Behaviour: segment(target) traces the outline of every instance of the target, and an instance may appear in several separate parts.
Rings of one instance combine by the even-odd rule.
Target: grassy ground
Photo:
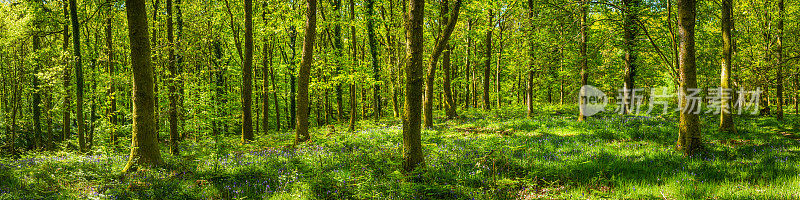
[[[690,159],[672,149],[677,136],[675,116],[645,116],[628,117],[612,114],[594,116],[583,123],[575,122],[575,107],[538,106],[536,117],[529,119],[522,117],[523,110],[512,108],[487,112],[471,110],[460,113],[462,118],[448,121],[438,120],[435,129],[423,131],[423,144],[426,157],[424,167],[413,173],[403,175],[399,170],[402,154],[399,120],[363,121],[355,133],[343,132],[344,127],[324,127],[313,132],[313,140],[294,149],[286,147],[293,136],[289,133],[262,135],[253,144],[241,145],[236,135],[202,138],[182,144],[182,157],[174,157],[164,154],[167,165],[158,169],[145,169],[129,174],[119,173],[127,158],[127,151],[98,148],[88,156],[65,152],[44,152],[28,154],[18,159],[0,158],[0,199],[70,199],[79,198],[102,199],[571,199],[602,198],[625,199],[800,199],[800,128],[797,115],[788,115],[787,123],[779,123],[771,117],[741,117],[736,119],[738,134],[717,133],[718,116],[702,115],[705,152]]]

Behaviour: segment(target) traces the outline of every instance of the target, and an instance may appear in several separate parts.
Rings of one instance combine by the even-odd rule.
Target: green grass
[[[143,169],[135,173],[120,174],[128,155],[124,145],[115,149],[96,148],[91,154],[81,155],[70,152],[47,152],[29,153],[18,159],[2,158],[0,162],[0,199],[66,199],[81,198],[104,199],[572,199],[601,198],[624,199],[800,199],[800,149],[798,116],[789,114],[785,123],[776,122],[773,117],[736,116],[737,134],[717,133],[718,116],[701,115],[705,148],[702,154],[687,158],[673,148],[677,135],[676,116],[622,116],[614,114],[603,114],[589,118],[586,122],[575,122],[575,107],[558,107],[541,105],[532,119],[524,118],[521,107],[487,112],[476,110],[462,111],[459,119],[446,121],[438,119],[434,129],[423,131],[424,166],[411,174],[400,173],[402,150],[401,128],[398,120],[364,121],[359,124],[360,132],[350,133],[341,131],[331,134],[328,127],[313,131],[311,141],[293,149],[287,147],[293,137],[290,133],[275,133],[257,136],[257,142],[241,146],[237,135],[203,137],[183,143],[181,158],[163,154],[168,164],[158,169]]]

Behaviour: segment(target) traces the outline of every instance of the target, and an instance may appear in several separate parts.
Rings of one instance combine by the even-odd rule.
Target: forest
[[[573,199],[800,199],[800,0],[259,0],[0,0],[0,199]]]

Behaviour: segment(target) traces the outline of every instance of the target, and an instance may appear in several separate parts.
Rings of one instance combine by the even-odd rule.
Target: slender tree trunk
[[[159,29],[157,25],[158,21],[158,9],[160,4],[159,0],[154,0],[153,5],[152,22],[153,26],[151,32],[151,40],[150,44],[155,47],[151,49],[151,53],[152,65],[154,69],[154,82],[154,96],[155,108],[154,115],[156,131],[157,137],[161,127],[160,124],[160,117],[159,113],[160,112],[158,93],[159,95],[159,83],[158,78],[159,74],[158,70],[160,58],[159,51],[158,52],[159,46],[157,41],[158,37],[157,33]]]
[[[290,42],[289,45],[292,53],[291,59],[289,62],[289,78],[290,92],[289,101],[290,105],[289,110],[290,118],[288,123],[290,128],[296,128],[296,91],[295,65],[294,61],[296,56],[296,47],[295,49],[296,41],[296,36],[297,34],[295,26],[290,26],[289,35]]]
[[[405,172],[411,172],[420,164],[424,162],[421,140],[421,123],[420,115],[421,109],[420,104],[422,100],[423,67],[423,36],[424,0],[409,0],[408,9],[406,39],[407,37],[407,55],[408,61],[406,67],[406,92],[404,105],[403,128],[403,158],[404,156],[403,168]]]
[[[245,36],[244,59],[244,63],[242,71],[242,120],[242,142],[247,143],[254,139],[253,131],[252,114],[252,75],[253,43],[252,6],[252,0],[244,0],[245,16]]]
[[[169,78],[168,84],[170,104],[169,102],[169,126],[170,132],[169,137],[170,145],[170,152],[174,155],[179,155],[178,142],[179,135],[178,130],[178,120],[177,116],[178,108],[177,83],[176,81],[178,72],[177,72],[175,51],[175,47],[173,31],[173,18],[172,11],[173,9],[172,0],[166,0],[167,22],[168,58]]]
[[[83,77],[81,59],[80,45],[80,41],[79,22],[77,16],[77,9],[76,0],[69,0],[70,4],[70,17],[72,26],[73,38],[73,52],[75,60],[76,91],[76,112],[78,125],[78,129],[79,145],[80,151],[86,151],[86,144],[84,138],[84,132],[83,103]]]
[[[471,57],[472,47],[472,38],[468,36],[472,29],[472,19],[468,18],[467,21],[467,35],[466,37],[467,43],[465,61],[465,75],[466,90],[464,94],[464,109],[468,108],[472,105],[474,93],[473,94],[474,87],[471,87],[475,84],[472,81]]]
[[[174,61],[177,68],[177,74],[175,74],[175,80],[178,93],[177,98],[178,103],[176,113],[180,130],[178,132],[178,142],[182,141],[187,137],[187,133],[185,130],[186,125],[185,120],[184,111],[185,105],[184,101],[185,97],[184,82],[183,70],[184,72],[183,63],[183,46],[182,37],[183,29],[182,8],[181,10],[182,0],[176,0],[176,6],[175,4],[176,14],[176,23],[177,27],[174,47],[177,51],[175,55],[175,59]]]
[[[721,102],[720,105],[720,121],[719,130],[723,132],[736,132],[735,126],[731,112],[732,105],[730,101],[733,95],[723,96],[728,92],[722,92],[726,90],[731,90],[731,70],[732,62],[733,42],[731,34],[733,21],[732,20],[732,10],[733,6],[732,4],[733,0],[722,0],[721,28],[723,43],[723,56],[721,72],[721,80],[719,93]]]
[[[276,125],[275,127],[276,131],[280,131],[281,127],[280,118],[280,111],[279,106],[277,92],[278,94],[278,88],[275,81],[274,69],[271,65],[269,69],[270,71],[270,77],[272,84],[272,92],[274,101],[273,102],[275,109],[275,115],[276,115],[275,119]]]
[[[70,138],[71,130],[71,116],[70,112],[71,108],[71,104],[69,88],[71,78],[70,75],[69,62],[65,62],[65,66],[63,78],[63,85],[65,92],[64,91],[63,113],[62,136],[62,141],[66,141]],[[69,29],[66,23],[63,26],[63,39],[62,50],[67,51],[69,47]],[[63,7],[65,19],[69,17],[68,12],[68,4],[65,0]]]
[[[268,133],[269,129],[269,84],[268,80],[269,74],[269,70],[272,66],[273,52],[273,43],[270,36],[270,39],[265,38],[263,46],[263,53],[262,76],[262,106],[263,104],[262,117],[263,115],[262,125],[264,133]],[[265,25],[267,25],[266,17],[265,19]],[[263,12],[262,15],[265,15],[266,11]],[[264,8],[267,7],[265,3]]]
[[[588,23],[587,19],[588,15],[588,2],[585,1],[581,3],[581,14],[582,12],[580,27],[580,52],[581,56],[580,65],[580,74],[581,80],[580,84],[581,86],[589,84],[588,83],[587,61],[588,59],[587,51]],[[579,106],[579,112],[578,121],[584,121],[585,116],[584,106]],[[564,90],[564,86],[562,78],[561,91],[561,100],[563,104]],[[579,105],[584,105],[584,99],[579,97]]]
[[[762,69],[768,71],[770,67],[769,64],[771,61],[771,56],[770,49],[771,51],[770,36],[770,22],[771,20],[770,15],[770,11],[768,8],[770,3],[769,0],[765,0],[764,7],[764,23],[763,30],[764,54],[764,65],[766,69]],[[762,83],[762,89],[763,91],[760,100],[760,104],[763,108],[761,110],[760,115],[767,116],[771,114],[769,102],[769,77],[765,77]]]
[[[779,11],[778,18],[777,31],[778,29],[776,46],[777,62],[777,71],[776,75],[777,79],[776,93],[777,97],[777,111],[776,119],[781,121],[784,119],[783,104],[784,106],[783,83],[783,51],[782,46],[784,22],[784,0],[778,0],[778,7]]]
[[[295,145],[310,139],[308,131],[309,127],[309,101],[308,90],[310,75],[310,69],[313,63],[313,50],[316,33],[316,10],[317,4],[316,0],[307,0],[306,21],[306,30],[304,34],[303,53],[302,59],[300,66],[298,77],[299,78],[297,102],[298,105],[297,110],[298,114],[296,132]]]
[[[356,120],[356,88],[354,83],[350,83],[349,91],[350,97],[349,101],[350,107],[350,118],[348,127],[348,131],[354,131],[355,127]],[[351,48],[351,58],[352,63],[356,63],[357,47],[357,42],[356,37],[355,26],[351,24],[350,28]],[[355,5],[353,0],[350,0],[349,3],[350,21],[355,21],[355,13],[354,11]]]
[[[680,107],[685,108],[680,113],[678,129],[679,129],[679,138],[677,144],[678,149],[683,151],[687,156],[692,155],[698,150],[702,148],[700,123],[698,114],[687,108],[688,103],[686,94],[689,94],[689,90],[697,88],[696,78],[695,47],[695,35],[694,30],[695,26],[696,4],[696,0],[678,0],[678,20],[680,38],[679,53],[681,84]]]
[[[339,75],[341,68],[343,64],[343,49],[341,20],[342,18],[340,12],[342,4],[341,0],[334,0],[333,8],[334,14],[334,20],[336,21],[334,29],[334,42],[335,54],[338,57],[335,59],[336,65],[335,72],[335,76]],[[342,84],[337,81],[335,88],[336,95],[337,111],[336,119],[340,122],[344,120],[343,115],[344,115],[342,95]]]
[[[366,0],[367,14],[367,30],[368,40],[370,48],[371,61],[373,72],[373,80],[376,81],[373,85],[374,116],[375,120],[379,120],[381,116],[382,107],[381,102],[380,89],[380,85],[377,81],[380,81],[380,67],[378,63],[377,44],[377,40],[375,35],[374,24],[374,20],[376,17],[374,13],[374,0]]]
[[[484,53],[485,54],[483,80],[483,91],[484,89],[483,98],[483,107],[485,111],[491,109],[490,102],[490,98],[489,94],[490,88],[489,84],[490,82],[491,63],[492,41],[492,31],[494,26],[493,23],[493,14],[491,8],[488,12],[487,31],[485,41],[486,49]]]
[[[451,65],[450,61],[452,49],[448,45],[444,53],[443,57],[442,62],[444,77],[443,87],[444,91],[445,109],[446,116],[449,120],[457,117],[456,111],[456,107],[454,99],[454,95],[452,94],[451,81],[452,72],[451,71]]]
[[[163,163],[158,145],[154,115],[153,80],[153,69],[150,64],[150,45],[147,36],[148,31],[147,18],[145,10],[145,4],[143,0],[127,0],[125,1],[128,24],[128,34],[131,46],[130,54],[133,71],[133,112],[133,121],[131,153],[128,162],[123,170],[125,172],[129,172],[134,171],[136,165],[147,166],[159,165]]]
[[[528,50],[529,58],[528,80],[526,88],[526,101],[527,113],[527,117],[532,118],[533,116],[533,91],[534,83],[535,63],[536,59],[535,54],[535,49],[533,41],[536,27],[534,25],[535,20],[538,14],[534,11],[536,3],[532,0],[528,0],[528,14],[530,26],[529,29],[529,35],[528,44],[529,48]]]
[[[449,39],[455,27],[458,17],[461,1],[457,0],[451,14],[447,1],[443,1],[441,5],[442,25],[445,26],[438,40],[435,45],[434,50],[429,61],[428,68],[427,77],[425,80],[425,97],[423,100],[423,123],[425,128],[429,128],[433,127],[433,117],[432,115],[433,105],[434,82],[436,74],[436,65],[438,61],[438,57],[447,49]],[[449,73],[449,69],[444,72]],[[448,73],[444,76],[449,76]]]
[[[116,84],[115,79],[116,72],[114,66],[114,61],[113,34],[113,20],[111,16],[106,19],[106,33],[107,63],[106,69],[109,76],[110,77],[107,90],[107,96],[109,104],[109,109],[107,112],[108,119],[111,126],[109,133],[112,145],[116,146],[117,144],[116,125],[117,121],[116,100],[116,92],[117,88]]]
[[[504,45],[503,33],[505,28],[503,24],[504,20],[501,14],[499,14],[497,23],[499,27],[498,50],[499,50],[496,63],[496,70],[495,89],[497,105],[498,108],[501,108],[502,104],[502,95],[501,89],[502,69],[501,62]]]
[[[635,50],[636,46],[636,37],[638,33],[638,25],[636,25],[639,2],[638,0],[624,0],[625,10],[624,32],[625,42],[624,46],[625,50],[625,68],[623,100],[628,102],[623,104],[623,108],[622,109],[625,114],[629,114],[634,110],[630,107],[633,103],[631,100],[632,96],[631,91],[635,89],[636,63],[636,59],[637,59]]]
[[[41,64],[36,61],[32,78],[33,95],[32,99],[34,131],[34,139],[33,144],[34,148],[38,148],[42,147],[42,142],[41,119],[41,106],[40,108],[41,100],[41,93],[39,83],[39,79],[37,75],[41,70]],[[36,54],[39,49],[41,45],[39,33],[34,33],[32,39],[33,53]],[[35,26],[38,32],[40,26],[38,23]]]
[[[227,131],[227,127],[224,118],[226,115],[224,107],[227,102],[224,98],[225,90],[224,91],[225,81],[225,74],[226,68],[222,64],[222,51],[220,41],[218,37],[213,40],[214,56],[214,60],[216,71],[215,87],[216,91],[215,100],[215,109],[216,119],[214,121],[213,135],[218,135]]]

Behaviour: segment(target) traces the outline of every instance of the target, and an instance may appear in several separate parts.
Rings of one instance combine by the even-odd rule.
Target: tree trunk
[[[35,63],[32,79],[33,95],[32,99],[34,131],[34,139],[33,144],[34,148],[40,148],[42,145],[41,116],[41,106],[40,108],[41,100],[41,93],[39,85],[39,79],[37,75],[41,70],[41,65],[38,60]],[[34,33],[32,40],[33,52],[35,55],[40,48],[41,45],[39,33]],[[37,22],[36,26],[37,32],[40,26]]]
[[[262,125],[264,133],[268,133],[269,129],[269,81],[268,83],[269,70],[272,66],[273,52],[273,44],[271,39],[264,38],[263,50],[262,77],[262,103],[263,107],[262,112]],[[266,17],[265,19],[265,25],[267,25]],[[262,15],[265,15],[266,11],[263,12]],[[264,8],[267,7],[265,3]]]
[[[728,90],[732,90],[730,85],[731,77],[732,56],[733,48],[732,44],[733,42],[731,34],[733,21],[732,20],[732,0],[722,0],[721,28],[723,43],[723,56],[721,72],[721,79],[719,95],[721,101],[720,106],[720,121],[719,130],[723,132],[736,132],[735,126],[731,112],[732,105],[730,101],[733,95],[724,96],[726,92],[722,91]]]
[[[466,38],[467,42],[465,61],[465,72],[464,77],[465,75],[466,90],[464,94],[464,108],[470,108],[472,104],[474,96],[473,90],[474,90],[472,79],[471,59],[472,43],[472,38],[467,34]],[[467,33],[470,33],[472,29],[472,19],[468,18],[467,21]]]
[[[279,106],[277,92],[278,94],[278,88],[276,84],[274,72],[274,69],[271,65],[269,69],[270,71],[270,77],[272,84],[272,92],[274,101],[273,101],[275,109],[275,115],[276,115],[275,119],[276,125],[275,127],[276,131],[280,131],[281,127],[280,118],[280,111]]]
[[[456,111],[456,107],[453,94],[452,95],[451,80],[451,76],[452,74],[451,69],[451,65],[450,61],[452,49],[448,45],[444,53],[443,57],[442,62],[444,77],[443,86],[444,91],[445,109],[445,114],[448,119],[452,119],[457,117]]]
[[[450,37],[453,31],[458,18],[459,8],[460,10],[461,1],[459,0],[454,7],[452,13],[449,12],[448,1],[443,1],[441,10],[442,20],[441,18],[442,23],[445,27],[443,31],[435,45],[435,46],[428,64],[427,76],[425,80],[425,97],[423,100],[423,123],[425,128],[431,128],[433,125],[433,117],[432,115],[433,105],[434,82],[436,74],[436,65],[438,61],[438,58],[445,49],[449,46],[448,43]],[[446,15],[450,14],[450,16]]]
[[[302,61],[301,62],[298,76],[299,80],[298,81],[297,112],[298,112],[297,121],[295,144],[296,145],[309,139],[308,127],[309,125],[309,101],[308,90],[310,75],[310,69],[313,63],[313,50],[316,33],[316,8],[317,4],[316,0],[307,0],[306,23],[304,37]]]
[[[166,0],[167,22],[168,57],[169,78],[168,85],[170,103],[169,104],[169,128],[170,152],[174,155],[179,155],[178,142],[179,133],[178,132],[178,124],[177,113],[178,107],[177,84],[176,80],[178,72],[177,73],[175,50],[173,30],[172,13],[173,8],[172,4],[172,0]]]
[[[113,24],[112,17],[108,17],[106,20],[106,37],[107,63],[106,70],[110,78],[108,83],[107,94],[108,101],[110,105],[107,112],[108,120],[111,127],[109,132],[112,145],[116,146],[117,142],[116,127],[117,120],[116,101],[116,92],[117,88],[115,80],[114,56],[113,39]]]
[[[71,125],[70,127],[71,117],[70,112],[71,108],[71,104],[69,88],[71,78],[70,75],[69,62],[65,62],[65,66],[63,78],[64,95],[63,106],[64,106],[63,110],[62,137],[62,141],[68,140],[71,133]],[[63,36],[62,50],[66,52],[69,47],[69,29],[66,23],[63,25],[63,29],[62,38]],[[68,7],[68,3],[65,2],[63,6],[63,11],[65,18],[69,17],[68,13],[69,9]]]
[[[252,0],[244,0],[245,18],[245,36],[244,59],[244,64],[242,70],[242,88],[241,92],[242,104],[242,142],[247,143],[254,139],[253,131],[252,116],[252,75],[253,43],[252,6]]]
[[[784,120],[783,104],[784,106],[783,83],[783,51],[782,46],[784,22],[784,0],[778,0],[778,6],[779,12],[778,16],[777,33],[776,51],[777,59],[777,71],[776,75],[777,79],[776,93],[777,97],[777,111],[776,119],[780,121]]]
[[[486,49],[484,53],[485,54],[483,80],[483,106],[484,110],[489,110],[491,106],[490,105],[490,98],[489,94],[490,88],[489,84],[490,82],[491,62],[492,42],[492,31],[494,26],[493,23],[493,14],[491,8],[488,12],[487,30],[485,40]]]
[[[688,102],[687,95],[689,90],[697,88],[696,75],[695,50],[695,35],[694,30],[695,26],[696,4],[696,0],[678,0],[678,20],[680,40],[679,55],[681,84],[680,107],[684,108],[680,113],[678,129],[679,129],[679,138],[677,144],[678,150],[682,150],[687,156],[693,155],[698,150],[702,148],[700,123],[698,114],[687,108]]]
[[[530,29],[528,34],[530,38],[528,40],[529,50],[528,48],[529,59],[528,80],[526,90],[526,96],[525,100],[527,115],[527,117],[532,118],[533,116],[533,94],[535,66],[535,48],[533,43],[534,35],[534,29],[537,29],[534,25],[535,19],[537,18],[537,14],[534,9],[536,4],[535,4],[534,0],[528,0],[528,13],[529,17]]]
[[[421,142],[420,106],[422,95],[423,55],[423,34],[424,0],[409,0],[407,22],[407,37],[407,55],[408,61],[406,67],[406,92],[404,106],[403,127],[403,168],[405,172],[412,172],[419,164],[424,162],[424,160]]]
[[[374,116],[375,120],[379,120],[381,116],[382,107],[381,109],[380,86],[379,82],[380,80],[380,67],[378,63],[377,44],[374,27],[374,22],[376,17],[374,13],[374,0],[365,0],[367,9],[367,30],[368,40],[370,48],[371,61],[373,72],[373,81],[376,81],[373,85]]]
[[[581,56],[580,65],[580,76],[581,80],[580,85],[582,86],[588,84],[588,80],[587,63],[588,58],[587,51],[588,23],[587,19],[588,15],[588,2],[585,1],[581,3],[581,14],[582,12],[580,27],[580,52]],[[579,112],[578,121],[585,121],[584,110],[585,106],[579,106]],[[561,98],[562,104],[564,97],[564,87],[563,80],[562,78],[561,91]],[[585,104],[583,98],[579,98],[579,105]]]
[[[159,165],[163,163],[158,145],[154,115],[153,81],[153,69],[150,64],[150,45],[147,36],[148,31],[147,18],[145,10],[145,4],[143,0],[126,0],[126,9],[128,24],[128,34],[131,48],[130,53],[133,72],[133,112],[133,121],[131,153],[128,162],[123,170],[125,172],[135,171],[135,165],[148,166]]]
[[[333,15],[336,22],[334,29],[334,41],[335,55],[337,56],[335,60],[336,64],[335,72],[335,76],[339,75],[341,68],[343,64],[343,52],[342,33],[341,21],[342,17],[340,11],[342,4],[341,0],[334,0],[333,9],[335,14]],[[336,95],[337,111],[336,119],[341,122],[344,118],[343,119],[344,112],[342,95],[342,86],[341,82],[337,81],[335,88]]]
[[[85,151],[86,145],[84,139],[84,130],[83,105],[83,79],[81,59],[80,44],[80,39],[79,22],[77,18],[77,9],[76,0],[69,0],[70,4],[70,16],[72,28],[73,36],[73,52],[75,60],[76,91],[76,111],[78,127],[79,147],[81,152]]]
[[[290,105],[289,110],[290,118],[288,123],[290,128],[296,128],[296,91],[295,65],[294,61],[296,56],[296,47],[295,49],[296,41],[296,36],[297,34],[295,26],[290,26],[289,35],[290,42],[289,45],[292,53],[289,62],[289,78],[290,92],[289,101]]]
[[[623,3],[625,6],[624,35],[625,39],[624,41],[625,55],[625,71],[623,93],[623,100],[628,102],[623,104],[622,111],[626,114],[631,114],[632,110],[631,105],[633,104],[632,99],[632,90],[635,89],[636,63],[636,59],[637,59],[635,50],[636,46],[636,37],[638,33],[637,17],[639,2],[638,0],[624,0]]]
[[[356,120],[356,89],[355,85],[351,81],[349,88],[350,100],[349,98],[350,110],[350,118],[348,127],[348,131],[354,131],[355,127]],[[350,28],[351,48],[351,58],[352,63],[356,63],[357,45],[355,26],[351,24]],[[355,5],[353,0],[350,0],[349,3],[350,21],[355,21],[355,14],[354,9]]]

